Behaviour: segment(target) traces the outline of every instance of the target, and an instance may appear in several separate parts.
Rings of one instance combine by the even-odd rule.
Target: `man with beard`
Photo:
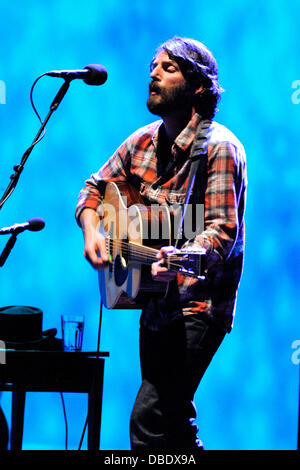
[[[182,246],[204,249],[206,254],[205,280],[180,276],[168,270],[164,260],[174,247],[162,247],[152,268],[153,280],[168,281],[170,287],[166,298],[151,297],[145,302],[140,319],[140,354],[142,381],[131,415],[130,426],[131,449],[138,451],[191,450],[204,448],[197,436],[196,415],[194,396],[203,375],[224,337],[232,328],[238,287],[242,271],[244,247],[244,216],[246,185],[246,164],[243,146],[230,131],[213,120],[222,90],[218,83],[218,68],[212,53],[200,42],[186,38],[175,37],[159,46],[151,63],[148,110],[162,119],[138,130],[125,141],[103,167],[89,178],[80,193],[75,215],[84,235],[84,255],[95,269],[102,269],[108,262],[105,240],[98,230],[105,184],[110,181],[128,181],[136,186],[147,204],[183,205],[186,193],[194,143],[205,122],[210,123],[207,139],[207,156],[204,172],[198,172],[190,201],[196,205],[200,187],[204,188],[204,228]]]

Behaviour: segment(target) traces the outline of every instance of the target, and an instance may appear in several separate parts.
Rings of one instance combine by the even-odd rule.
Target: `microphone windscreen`
[[[33,231],[38,231],[43,229],[45,225],[45,221],[43,219],[39,218],[33,218],[28,221],[29,227],[28,225],[28,230]]]
[[[96,64],[90,64],[85,67],[85,68],[91,72],[88,78],[84,79],[84,82],[89,85],[101,85],[105,83],[107,79],[107,72],[106,68],[102,65]]]

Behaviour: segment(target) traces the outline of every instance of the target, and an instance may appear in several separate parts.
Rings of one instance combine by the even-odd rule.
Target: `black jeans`
[[[195,423],[196,413],[193,401],[195,393],[202,377],[215,353],[223,340],[225,333],[213,325],[210,325],[198,315],[189,315],[175,321],[162,331],[150,331],[141,327],[140,332],[140,354],[142,381],[131,415],[130,428],[131,449],[137,451],[162,450],[191,450],[198,449],[202,444],[197,437],[198,428]]]

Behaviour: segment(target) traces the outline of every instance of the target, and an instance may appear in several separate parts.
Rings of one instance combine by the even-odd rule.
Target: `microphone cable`
[[[42,140],[45,135],[46,130],[44,126],[43,131],[39,138],[35,138],[32,144],[27,149],[24,153],[21,160],[20,164],[15,165],[14,168],[15,173],[10,177],[11,181],[11,184],[2,197],[0,203],[0,210],[4,204],[12,194],[16,186],[18,180],[22,171],[23,171],[24,165],[30,153],[36,144]],[[33,90],[38,80],[43,77],[47,73],[44,73],[38,77],[33,84],[31,88],[30,95],[30,99],[33,109],[39,120],[42,126],[44,124],[33,102]]]
[[[63,394],[63,392],[59,392],[61,398],[63,410],[65,426],[65,450],[68,450],[68,422],[66,413],[66,409]],[[102,323],[103,303],[101,298],[100,303],[100,313],[98,330],[97,345],[96,358],[99,358],[100,346],[100,336]],[[80,440],[78,448],[78,452],[81,448],[86,430],[88,424],[88,420],[90,415],[89,412],[89,408],[87,414],[85,421]],[[94,382],[94,378],[91,385],[93,388]]]
[[[64,417],[65,427],[65,450],[68,450],[68,423],[65,404],[63,394],[63,392],[59,392],[61,398]],[[98,330],[97,345],[96,358],[99,358],[100,346],[100,336],[102,323],[103,303],[101,298],[100,303],[100,313]],[[88,424],[88,420],[90,415],[89,412],[89,408],[87,414],[85,421],[80,440],[78,448],[78,452],[81,448],[86,430]],[[93,379],[91,387],[95,384]]]
[[[33,91],[36,84],[42,77],[46,75],[46,73],[44,73],[37,77],[37,78],[34,82],[31,88],[30,94],[30,98],[31,104],[35,113],[37,116],[41,124],[43,124],[43,122],[33,102]],[[42,136],[41,138],[38,140],[41,140]],[[44,132],[45,134],[45,129]]]
[[[97,345],[96,358],[99,358],[100,346],[100,338],[102,322],[103,305],[102,298],[100,298],[100,312],[99,319],[98,332]],[[82,444],[88,422],[89,416],[89,408],[88,410],[84,426],[81,437],[78,449],[79,451],[81,448]],[[92,385],[93,387],[94,381],[94,380],[93,380]]]
[[[68,424],[67,420],[65,404],[63,394],[62,392],[59,392],[61,397],[62,404],[64,417],[65,425],[65,450],[69,449],[68,448]]]

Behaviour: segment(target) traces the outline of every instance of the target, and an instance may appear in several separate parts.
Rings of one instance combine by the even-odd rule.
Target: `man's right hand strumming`
[[[100,219],[96,212],[92,209],[87,208],[82,211],[80,218],[80,222],[82,229],[84,237],[84,256],[94,269],[98,270],[103,268],[107,265],[108,259],[108,254],[106,248],[106,242],[105,238],[99,231]]]

